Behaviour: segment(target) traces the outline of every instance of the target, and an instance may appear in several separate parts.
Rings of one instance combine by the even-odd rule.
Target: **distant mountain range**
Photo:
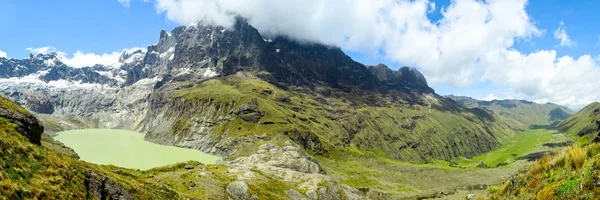
[[[479,108],[492,111],[502,116],[504,121],[513,129],[521,129],[541,127],[551,125],[557,125],[557,123],[571,116],[574,112],[570,109],[566,107],[551,103],[540,104],[524,100],[495,100],[489,101],[477,100],[470,97],[449,95],[446,97],[468,108]]]

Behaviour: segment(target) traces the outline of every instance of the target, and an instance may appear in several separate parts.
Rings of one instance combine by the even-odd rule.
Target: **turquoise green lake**
[[[213,164],[220,158],[197,150],[161,145],[149,142],[144,140],[144,135],[138,132],[123,130],[101,129],[84,129],[82,130],[75,130],[60,132],[54,139],[58,140],[74,150],[80,156],[81,160],[97,164],[111,164],[117,166],[128,168],[137,168],[143,170],[176,163],[193,160],[208,164]]]

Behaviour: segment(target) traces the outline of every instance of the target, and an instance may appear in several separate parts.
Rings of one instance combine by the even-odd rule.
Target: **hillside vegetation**
[[[595,102],[588,105],[579,111],[577,113],[561,122],[558,126],[560,130],[566,133],[566,134],[575,138],[582,144],[586,144],[590,142],[596,142],[600,141],[598,137],[598,133],[600,132],[600,103]]]
[[[185,145],[199,136],[210,137],[210,141],[232,144],[228,141],[247,141],[234,143],[237,147],[228,146],[219,149],[234,158],[243,155],[268,140],[284,141],[288,138],[302,146],[312,154],[327,157],[336,151],[351,152],[356,150],[372,152],[376,155],[398,160],[417,162],[425,162],[434,159],[450,159],[460,156],[473,156],[497,148],[502,141],[513,136],[514,132],[498,122],[496,116],[481,110],[464,108],[434,94],[411,94],[399,93],[383,95],[357,89],[347,92],[327,87],[318,87],[311,90],[304,88],[289,88],[285,90],[268,83],[248,73],[241,73],[236,75],[208,80],[200,83],[188,82],[161,88],[153,101],[161,106],[150,109],[149,116],[142,123],[141,132],[148,132],[146,138],[155,141]],[[159,124],[156,120],[160,118],[165,121]],[[236,148],[250,150],[234,151]]]
[[[502,185],[490,188],[492,194],[491,199],[542,199],[546,200],[559,199],[596,199],[600,194],[600,155],[600,144],[594,143],[584,147],[576,146],[570,147],[554,157],[548,155],[543,157],[537,161],[525,172],[507,181]]]
[[[291,190],[298,189],[298,185],[291,185],[257,170],[246,172],[229,172],[229,167],[222,165],[206,165],[196,162],[181,163],[144,171],[123,168],[107,165],[95,165],[78,160],[71,155],[65,155],[35,143],[42,133],[43,129],[32,129],[38,122],[29,112],[7,99],[0,97],[0,153],[0,199],[225,199],[229,197],[243,198],[276,199],[289,199],[291,194],[304,199],[304,195]],[[246,176],[251,175],[252,179],[245,182],[236,181],[242,174]],[[52,138],[43,138],[42,143],[51,142]],[[235,186],[239,186],[239,190],[229,189]],[[24,125],[27,120],[33,124]],[[58,144],[47,144],[51,146]]]
[[[538,160],[526,171],[512,178],[501,185],[490,189],[491,195],[490,199],[597,199],[600,194],[600,174],[598,170],[600,169],[600,144],[598,143],[600,107],[600,103],[592,103],[559,124],[559,130],[564,132],[568,136],[575,139],[577,142],[563,151],[553,156],[547,155]]]
[[[522,130],[529,128],[542,128],[553,127],[562,120],[566,119],[573,114],[572,110],[566,107],[550,103],[540,104],[523,100],[496,100],[488,101],[478,100],[468,97],[448,95],[447,97],[464,106],[471,108],[479,108],[492,111],[500,115],[505,123],[512,128]]]

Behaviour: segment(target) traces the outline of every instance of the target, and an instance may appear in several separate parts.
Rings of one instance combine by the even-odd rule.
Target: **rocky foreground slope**
[[[541,128],[552,126],[556,126],[558,123],[572,115],[574,112],[570,109],[566,107],[551,103],[540,104],[524,100],[495,100],[489,101],[477,100],[470,97],[449,95],[448,97],[457,103],[469,108],[479,108],[495,112],[502,117],[502,120],[509,126],[514,129]]]

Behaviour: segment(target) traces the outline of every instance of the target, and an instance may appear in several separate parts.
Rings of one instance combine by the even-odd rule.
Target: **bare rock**
[[[133,196],[126,190],[119,185],[115,183],[109,179],[99,174],[98,174],[91,170],[87,171],[85,182],[88,195],[92,195],[99,199],[122,200],[126,200],[133,199]]]
[[[245,181],[234,181],[236,182],[232,182],[227,186],[226,190],[229,195],[231,195],[232,198],[236,200],[242,200],[251,199],[251,197],[248,193],[248,190],[249,188]]]
[[[194,166],[190,165],[186,165],[185,164],[184,169],[188,169],[189,170],[194,169]]]

